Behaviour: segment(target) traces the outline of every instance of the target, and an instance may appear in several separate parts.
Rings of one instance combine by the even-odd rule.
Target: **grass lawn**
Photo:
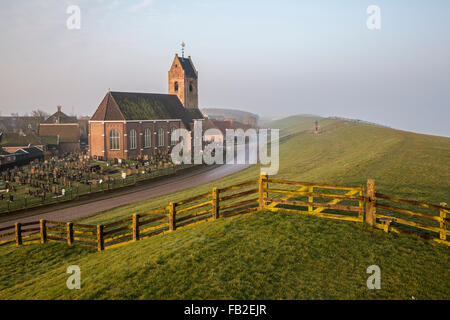
[[[450,278],[448,272],[449,256],[447,247],[435,246],[418,238],[385,233],[375,230],[364,230],[362,225],[349,222],[341,222],[298,214],[259,212],[197,225],[121,247],[99,252],[79,246],[69,247],[64,244],[29,245],[19,249],[13,247],[2,249],[0,292],[0,299],[243,299],[413,299],[450,299]],[[66,268],[74,263],[80,267],[82,280],[81,290],[70,290],[66,288]],[[381,290],[367,290],[367,267],[374,264],[381,268]]]
[[[450,299],[449,248],[413,236],[392,234],[366,228],[362,224],[331,220],[298,214],[259,212],[187,227],[173,232],[102,252],[76,245],[71,247],[61,243],[0,248],[0,299],[26,298],[63,299],[209,299],[218,298],[255,299],[410,299]],[[277,177],[293,180],[359,185],[373,177],[380,192],[435,203],[450,202],[450,139],[417,134],[359,123],[341,123],[337,120],[319,119],[323,133],[316,135],[304,131],[313,127],[316,117],[287,118],[284,129],[289,131],[280,146],[280,170]],[[210,190],[215,186],[222,187],[258,177],[259,167],[253,167],[211,183],[158,198],[121,207],[81,220],[85,223],[105,223]],[[82,277],[82,289],[74,291],[66,289],[66,268],[73,264],[80,265]],[[381,267],[381,290],[367,290],[367,267],[374,264]],[[281,126],[279,121],[269,126]]]

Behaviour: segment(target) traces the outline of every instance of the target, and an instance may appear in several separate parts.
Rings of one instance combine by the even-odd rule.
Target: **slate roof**
[[[184,108],[179,99],[176,95],[163,94],[145,93],[115,92],[108,92],[90,120],[97,121],[120,120],[153,120],[176,119],[181,119],[186,128],[190,128],[189,123],[196,119],[202,119],[203,117],[200,110],[191,112]]]
[[[200,110],[197,108],[186,108],[185,110],[190,114],[193,119],[203,119],[204,117]]]
[[[192,78],[197,79],[197,74],[193,65],[190,59],[189,58],[179,57],[178,58],[182,67],[185,72],[185,75],[188,77]]]

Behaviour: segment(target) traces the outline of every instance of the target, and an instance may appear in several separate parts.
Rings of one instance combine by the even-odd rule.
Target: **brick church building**
[[[113,91],[108,92],[89,121],[89,152],[92,157],[102,159],[132,159],[170,152],[172,144],[170,137],[172,130],[179,128],[193,129],[194,121],[203,119],[203,115],[198,108],[198,74],[190,57],[180,57],[176,54],[169,71],[169,94],[117,92]]]

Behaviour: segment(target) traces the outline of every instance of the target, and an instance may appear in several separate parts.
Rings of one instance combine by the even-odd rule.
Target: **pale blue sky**
[[[121,1],[116,0],[76,1],[47,0],[43,1],[2,0],[0,4],[0,108],[2,115],[29,112],[38,107],[52,113],[60,103],[65,112],[92,115],[107,90],[167,93],[167,72],[174,54],[180,51],[181,40],[187,42],[186,55],[191,55],[199,72],[199,107],[239,108],[265,116],[279,117],[302,113],[348,117],[371,121],[401,129],[440,135],[450,136],[450,0],[387,0],[235,1],[193,0],[189,1],[151,0]],[[371,31],[366,26],[368,5],[378,5],[381,9],[381,30]],[[81,10],[81,30],[68,30],[66,26],[68,5],[79,5]]]

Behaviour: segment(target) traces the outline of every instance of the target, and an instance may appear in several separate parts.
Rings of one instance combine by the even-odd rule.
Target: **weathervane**
[[[184,51],[185,43],[183,42],[181,43],[182,51],[182,56],[184,59]]]

